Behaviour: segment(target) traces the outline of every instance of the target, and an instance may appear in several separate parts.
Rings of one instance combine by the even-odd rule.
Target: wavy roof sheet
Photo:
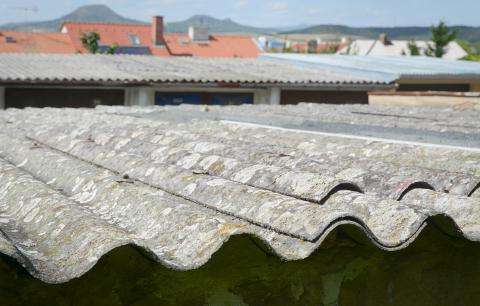
[[[349,72],[353,75],[380,79],[387,81],[392,79],[416,77],[421,78],[435,77],[439,78],[444,77],[473,79],[480,79],[480,64],[475,62],[463,61],[456,61],[422,56],[414,57],[370,56],[321,55],[281,54],[264,54],[260,56],[265,59],[277,59],[311,68],[324,69],[331,69],[339,73]]]
[[[295,260],[308,257],[334,228],[343,224],[354,224],[361,228],[378,247],[392,251],[406,247],[424,228],[429,217],[440,214],[451,217],[464,236],[473,241],[480,241],[480,207],[478,198],[480,153],[458,149],[442,149],[286,131],[205,120],[185,123],[137,118],[152,109],[100,108],[94,110],[80,109],[10,109],[0,113],[0,251],[15,258],[34,276],[51,283],[65,282],[88,271],[104,253],[121,245],[134,244],[148,251],[154,259],[169,267],[182,270],[196,268],[204,264],[232,234],[254,234],[267,244],[274,253],[286,260]],[[169,111],[162,108],[154,108],[158,112]]]
[[[70,55],[38,54],[0,54],[0,82],[31,82],[46,83],[59,82],[82,83],[104,83],[108,84],[117,83],[147,84],[154,83],[216,83],[279,84],[304,86],[324,84],[329,85],[349,85],[353,84],[382,85],[389,83],[372,78],[362,78],[339,73],[328,69],[321,70],[298,66],[287,63],[273,63],[269,61],[254,59],[244,59],[173,57],[160,57],[136,55]]]

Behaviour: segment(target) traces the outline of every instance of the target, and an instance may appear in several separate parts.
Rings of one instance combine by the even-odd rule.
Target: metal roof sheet
[[[389,251],[406,247],[422,230],[431,216],[443,214],[452,218],[467,239],[480,241],[480,211],[478,199],[480,152],[457,149],[442,149],[286,131],[205,120],[186,123],[138,118],[148,112],[168,112],[168,108],[148,108],[46,109],[7,110],[0,114],[0,251],[17,259],[34,276],[51,283],[65,282],[88,271],[103,254],[121,245],[134,244],[146,250],[155,259],[167,266],[177,269],[193,269],[205,263],[231,235],[250,234],[259,237],[278,255],[287,260],[303,259],[310,255],[333,229],[342,224],[358,225],[376,245]],[[436,191],[417,188],[419,184],[427,185]]]
[[[154,83],[236,83],[259,84],[313,85],[325,84],[338,85],[361,84],[385,84],[385,82],[370,78],[364,78],[346,75],[325,69],[321,71],[305,67],[300,67],[287,63],[273,63],[269,61],[254,59],[236,59],[216,58],[212,59],[184,57],[160,57],[136,55],[70,55],[38,54],[0,54],[0,82],[37,82],[41,83],[58,82],[113,83],[141,83],[145,84]]]
[[[293,63],[302,63],[308,67],[315,67],[323,69],[327,68],[339,72],[345,72],[349,71],[354,75],[360,75],[366,77],[375,77],[382,76],[387,80],[410,77],[447,77],[471,79],[480,79],[480,63],[465,61],[454,61],[423,56],[413,57],[366,56],[325,55],[285,54],[262,54],[262,58],[278,59]]]

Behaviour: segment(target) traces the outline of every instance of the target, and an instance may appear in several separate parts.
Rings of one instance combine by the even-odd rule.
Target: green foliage
[[[455,40],[457,36],[457,31],[451,31],[447,26],[443,20],[436,26],[432,26],[430,29],[432,37],[433,44],[429,44],[429,45],[425,53],[428,56],[441,58],[445,55],[446,51],[445,49],[449,43]]]
[[[99,44],[100,36],[98,33],[94,32],[91,32],[87,33],[83,33],[81,40],[82,44],[90,53],[94,54],[98,53],[99,49]]]
[[[417,45],[415,41],[416,40],[412,40],[408,42],[408,47],[411,56],[419,56],[420,54],[420,49]]]
[[[337,44],[329,44],[326,49],[320,51],[319,54],[334,54],[338,51],[339,47],[339,45]]]
[[[475,61],[480,62],[480,55],[469,54],[468,56],[467,54],[467,56],[462,59],[464,60],[471,61]]]
[[[471,43],[467,41],[461,40],[456,42],[460,43],[458,44],[469,54],[462,60],[473,61],[479,61],[480,63],[480,42],[475,43]]]
[[[90,53],[95,54],[101,53],[106,54],[114,54],[118,47],[118,45],[114,44],[110,46],[108,46],[106,51],[102,52],[100,52],[100,45],[99,47],[100,36],[98,33],[94,32],[91,32],[87,33],[83,33],[81,40],[82,44]]]

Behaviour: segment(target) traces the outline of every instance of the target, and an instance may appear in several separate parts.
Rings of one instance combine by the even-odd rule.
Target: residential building
[[[161,56],[223,57],[242,58],[254,58],[258,56],[260,49],[252,37],[244,35],[230,35],[210,34],[206,28],[196,27],[191,27],[187,33],[164,33],[163,16],[153,16],[151,24],[127,24],[68,22],[63,24],[59,33],[33,33],[9,31],[0,31],[0,53],[90,53],[82,44],[81,38],[84,33],[95,32],[100,35],[100,50],[113,45],[117,45],[116,54],[137,54]]]
[[[29,54],[0,54],[0,108],[9,107],[93,107],[97,105],[136,105],[217,104],[294,104],[307,101],[320,101],[326,103],[368,103],[368,92],[394,90],[394,79],[356,76],[336,72],[331,69],[308,68],[285,62],[259,59],[176,57],[161,57],[141,55]]]
[[[355,40],[341,49],[336,53],[344,55],[375,56],[412,56],[408,45],[413,41],[403,40],[391,40],[383,33],[377,40]],[[454,41],[449,43],[445,50],[447,52],[443,57],[444,59],[453,60],[461,59],[467,56],[467,52],[456,42]],[[425,51],[432,42],[419,40],[414,42],[419,49],[421,55],[425,55]]]

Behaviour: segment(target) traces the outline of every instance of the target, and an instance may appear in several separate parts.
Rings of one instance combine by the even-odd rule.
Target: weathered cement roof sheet
[[[212,83],[217,82],[255,84],[300,84],[304,85],[313,84],[381,84],[386,85],[393,82],[387,82],[373,78],[351,76],[325,69],[321,70],[293,65],[288,63],[274,63],[270,61],[257,59],[245,59],[170,57],[163,57],[132,55],[82,55],[34,54],[0,54],[0,82],[8,83],[15,82],[24,83],[28,82],[47,83],[64,82],[113,84],[118,83],[146,84],[155,83]]]
[[[480,64],[476,62],[462,61],[458,61],[422,56],[383,56],[325,55],[303,54],[272,54],[261,54],[262,58],[279,60],[313,68],[323,69],[328,68],[338,72],[349,72],[358,76],[373,77],[380,79],[387,80],[403,78],[417,78],[421,79],[434,78],[444,78],[470,80],[480,78]]]
[[[470,107],[458,108],[407,107],[389,106],[378,106],[358,104],[335,104],[301,103],[297,105],[254,105],[222,106],[212,105],[208,106],[208,113],[198,106],[192,105],[167,106],[164,110],[171,113],[178,112],[184,113],[201,112],[213,119],[240,118],[257,118],[273,124],[286,120],[297,123],[318,121],[323,122],[332,122],[354,124],[365,124],[386,127],[411,128],[443,132],[451,132],[474,133],[480,131],[480,108],[474,105]],[[134,111],[142,111],[146,114],[152,114],[167,113],[155,108],[139,108]],[[106,108],[113,112],[119,112],[114,108]],[[126,109],[127,113],[133,111]]]
[[[146,250],[155,260],[175,269],[193,269],[205,263],[231,235],[250,234],[259,237],[276,254],[286,260],[305,259],[319,246],[330,231],[342,224],[358,225],[378,247],[388,250],[404,248],[422,231],[429,217],[440,214],[451,217],[466,238],[476,241],[480,240],[480,208],[478,195],[480,160],[480,153],[458,149],[442,149],[309,134],[206,120],[185,123],[141,118],[125,114],[132,113],[140,116],[150,109],[98,108],[94,110],[54,109],[11,109],[0,113],[0,251],[15,258],[35,276],[50,283],[65,282],[88,271],[103,254],[121,245],[134,244]]]

